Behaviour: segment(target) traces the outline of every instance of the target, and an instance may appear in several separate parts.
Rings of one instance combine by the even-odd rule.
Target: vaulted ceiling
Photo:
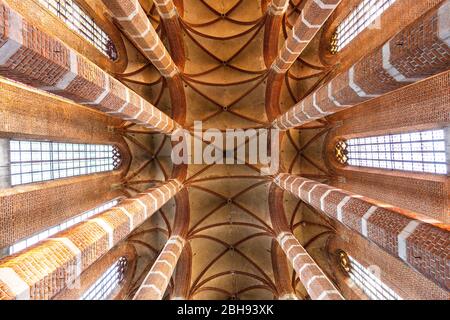
[[[279,28],[265,30],[267,0],[185,0],[176,2],[181,16],[182,43],[177,50],[184,47],[185,61],[182,79],[186,101],[186,116],[185,127],[192,128],[195,120],[203,120],[203,129],[252,128],[269,127],[269,118],[266,112],[266,100],[267,70],[270,58],[264,55],[264,32],[278,33],[280,47],[306,1],[292,0]],[[274,259],[285,259],[285,254],[272,248],[273,233],[269,212],[269,198],[270,178],[261,175],[253,164],[237,165],[188,165],[186,182],[190,212],[188,237],[192,254],[192,274],[190,284],[190,299],[271,299],[277,296],[273,263]],[[173,167],[170,158],[171,145],[170,137],[155,133],[130,123],[124,123],[117,131],[124,135],[134,158],[122,186],[131,196],[170,178]],[[312,122],[307,128],[288,131],[283,137],[280,147],[282,168],[287,172],[306,175],[324,181],[330,176],[323,159],[323,143],[330,126],[326,121]],[[127,242],[133,245],[140,258],[134,270],[129,296],[131,297],[145,276],[171,230],[176,207],[181,201],[172,200],[128,238]],[[288,220],[297,237],[323,268],[327,268],[326,241],[333,232],[332,226],[312,209],[292,196],[285,194],[283,203]],[[280,109],[285,111],[314,88],[330,73],[330,69],[321,65],[318,55],[320,34],[318,35],[287,73],[280,92]],[[166,82],[147,60],[132,50],[132,45],[128,43],[129,65],[126,71],[116,76],[167,114],[172,114],[172,98]],[[151,0],[140,0],[142,5],[172,56],[176,55],[168,42],[167,33]],[[288,283],[294,287],[299,297],[307,298],[306,292],[290,269]]]

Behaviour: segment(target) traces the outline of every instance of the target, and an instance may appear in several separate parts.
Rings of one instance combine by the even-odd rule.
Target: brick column
[[[450,15],[450,1],[446,0],[442,5],[433,11],[426,14],[411,25],[404,29],[381,47],[355,64],[347,72],[342,73],[295,105],[284,114],[280,116],[273,122],[273,126],[283,130],[289,129],[353,106],[441,72],[447,70],[450,63],[450,25],[447,20]],[[284,70],[285,66],[281,64],[279,70]],[[291,61],[286,56],[287,61]]]
[[[270,16],[283,16],[285,13],[289,5],[289,0],[272,0],[267,8],[267,14]]]
[[[172,112],[175,120],[184,125],[186,117],[186,100],[183,83],[178,69],[153,27],[149,19],[137,0],[102,0],[124,32],[140,51],[158,69],[162,76],[166,78],[169,90],[172,107]],[[165,22],[165,25],[172,51],[181,70],[183,70],[185,60],[182,34],[176,13],[176,9],[171,0],[167,0],[164,2],[155,2],[159,11],[163,14],[162,18]]]
[[[272,0],[267,9],[267,14],[265,24],[264,38],[263,51],[264,59],[266,67],[270,67],[273,62],[278,54],[278,44],[281,25],[284,15],[287,9],[289,4],[289,0]]]
[[[160,131],[164,133],[170,133],[179,125],[137,94],[115,79],[91,62],[68,47],[61,41],[36,28],[25,20],[16,12],[6,5],[4,1],[0,0],[0,75],[29,85],[36,88],[67,98],[91,108],[111,114],[124,120],[128,120]]]
[[[184,70],[185,60],[185,50],[184,45],[183,32],[180,25],[179,18],[179,14],[173,0],[153,0],[165,29],[171,52],[174,61],[177,66],[181,71]],[[181,13],[182,15],[182,8]]]
[[[188,241],[186,243],[180,256],[173,276],[174,287],[171,293],[171,300],[189,300],[189,292],[191,283],[192,263],[192,250]]]
[[[128,37],[153,64],[165,78],[171,78],[179,73],[177,68],[153,27],[148,17],[137,0],[102,0],[104,4],[111,13],[123,31]],[[172,6],[167,14],[172,15],[176,13],[175,8]],[[171,2],[170,0],[165,2]]]
[[[283,263],[279,256],[277,251],[282,250],[305,288],[312,299],[317,300],[342,300],[343,298],[323,272],[294,236],[291,231],[284,211],[283,190],[273,182],[270,187],[268,197],[270,218],[274,232],[277,235],[276,240],[279,246],[272,242],[272,264],[274,267],[274,275],[277,285],[277,289],[280,295],[279,299],[291,299],[296,298],[295,294],[295,290],[288,282],[287,268],[283,267]]]
[[[178,235],[175,235],[170,237],[160,254],[154,263],[151,269],[144,280],[133,299],[136,300],[161,300],[163,297],[171,278],[179,258],[182,252],[186,242],[184,238]]]
[[[190,218],[190,213],[189,198],[187,189],[183,189],[175,196],[176,210],[173,226],[173,235],[170,237],[135,295],[134,300],[161,300],[163,297],[176,266],[178,263],[179,270],[177,270],[178,276],[180,271],[184,273],[184,278],[182,282],[174,285],[179,287],[173,289],[174,298],[179,299],[188,298],[190,283],[192,253],[189,245],[185,239],[187,235]]]
[[[378,202],[377,201],[298,176],[287,174],[280,174],[274,179],[278,186],[296,196],[316,209],[375,243],[387,252],[397,257],[428,278],[447,290],[450,288],[449,273],[448,267],[450,250],[450,226],[409,211]]]
[[[279,106],[279,98],[282,84],[285,74],[314,37],[340,2],[340,0],[313,0],[307,2],[300,15],[294,25],[277,57],[270,67],[269,72],[266,89],[266,111],[270,121],[274,120],[280,113]],[[283,12],[283,1],[279,0],[274,0],[269,7],[269,12],[278,13]],[[278,39],[278,32],[276,35]],[[268,32],[266,27],[266,33]]]
[[[126,199],[111,209],[97,215],[27,249],[15,255],[7,257],[0,261],[0,299],[50,299],[73,282],[85,270],[120,241],[126,237],[184,187],[178,180],[171,180],[157,188],[153,188],[133,198]]]
[[[272,265],[274,280],[277,290],[279,300],[298,300],[295,290],[292,286],[290,274],[288,264],[287,257],[276,239],[272,239],[271,252]]]
[[[299,17],[295,23],[276,59],[271,67],[271,71],[282,74],[286,73],[291,66],[317,33],[339,3],[341,0],[312,0],[307,3],[301,12]],[[272,1],[270,8],[276,3],[280,3],[281,1]]]
[[[277,236],[277,240],[283,250],[288,258],[301,281],[305,287],[312,300],[343,300],[342,296],[311,257],[291,232],[282,232]]]
[[[154,0],[154,3],[159,14],[163,20],[166,20],[174,17],[178,15],[176,7],[173,1],[171,0]]]

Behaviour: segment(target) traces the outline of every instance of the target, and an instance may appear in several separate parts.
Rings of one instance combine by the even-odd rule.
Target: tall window
[[[104,54],[112,60],[116,60],[118,58],[116,49],[112,41],[109,37],[94,21],[90,16],[86,14],[74,0],[39,0],[40,3],[47,8],[65,23],[68,27],[76,32],[100,50]]]
[[[86,220],[91,217],[95,215],[111,208],[118,204],[119,199],[115,199],[105,203],[100,206],[67,220],[60,224],[52,227],[37,234],[20,241],[9,247],[8,253],[11,255],[16,253],[35,244],[39,241],[43,240],[74,225],[78,223]]]
[[[80,300],[107,300],[111,294],[123,280],[127,265],[127,260],[125,257],[121,257],[90,287],[81,297]]]
[[[347,45],[360,33],[371,24],[389,7],[397,0],[363,0],[339,25],[332,39],[331,48],[331,53],[336,53],[343,49]]]
[[[17,185],[50,180],[99,172],[103,172],[116,169],[120,164],[120,154],[117,148],[111,145],[78,144],[43,141],[15,140],[10,140],[10,153],[11,185]]]
[[[356,166],[408,171],[441,174],[447,174],[446,137],[446,130],[445,129],[434,130],[369,137],[349,139],[342,143],[336,144],[336,157],[342,164],[345,159],[347,165]]]
[[[340,265],[341,267],[361,290],[372,300],[401,300],[403,299],[384,283],[380,279],[379,275],[374,272],[374,270],[379,270],[378,268],[373,270],[367,268],[360,264],[357,260],[352,257],[347,255],[343,250],[339,252]]]

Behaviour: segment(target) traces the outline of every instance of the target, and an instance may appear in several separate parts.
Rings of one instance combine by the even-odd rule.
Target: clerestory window
[[[371,25],[377,27],[376,21],[396,0],[363,0],[338,26],[331,40],[331,52],[334,54],[340,51],[352,41],[358,34]]]
[[[116,48],[110,38],[95,22],[74,0],[39,0],[40,3],[64,22],[68,27],[76,32],[93,45],[111,60],[116,60],[118,57]]]
[[[10,140],[10,174],[12,186],[69,177],[109,171],[116,169],[120,166],[120,153],[117,147],[110,145],[67,143],[47,141],[17,140]]]
[[[354,258],[348,255],[343,251],[339,252],[340,265],[344,272],[346,272],[352,281],[372,300],[403,300],[400,296],[380,279],[380,269],[377,267],[372,267],[366,268]]]
[[[107,300],[120,283],[123,281],[127,266],[127,259],[124,257],[120,257],[112,266],[108,268],[92,286],[81,296],[80,300]]]
[[[352,166],[377,168],[384,169],[440,174],[448,174],[447,144],[446,129],[431,130],[357,138],[340,141],[336,144],[335,151],[336,158],[340,163]]]

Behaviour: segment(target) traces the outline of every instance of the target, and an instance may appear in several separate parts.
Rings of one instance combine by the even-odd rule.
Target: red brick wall
[[[348,70],[340,74],[323,86],[298,103],[274,122],[274,126],[284,130],[298,126],[346,109],[363,102],[387,93],[438,73],[447,70],[450,62],[450,47],[445,36],[449,31],[445,20],[450,11],[450,4],[447,0],[442,5],[426,14],[415,22],[401,31],[394,37],[382,46],[355,64]],[[409,68],[405,65],[405,61],[409,64]]]
[[[341,112],[329,117],[330,121],[337,125],[336,129],[332,131],[327,140],[326,151],[327,163],[337,176],[345,177],[345,179],[335,179],[332,185],[407,209],[424,214],[447,223],[450,222],[449,199],[449,176],[404,172],[340,166],[334,160],[334,145],[337,140],[361,136],[367,136],[442,127],[450,122],[450,115],[448,108],[450,101],[450,72],[443,73],[401,89],[385,96],[371,100],[349,110]]]
[[[85,270],[127,236],[176,194],[183,186],[178,180],[171,180],[161,186],[161,187],[150,189],[134,198],[129,198],[120,202],[117,206],[110,209],[55,235],[51,238],[42,241],[33,246],[18,253],[0,260],[0,299],[50,299],[59,293]]]
[[[123,194],[117,191],[112,190],[112,184],[120,182],[120,173],[115,173],[104,173],[56,180],[51,182],[37,183],[0,190],[0,232],[0,248],[6,247],[20,240],[63,222],[70,218]]]
[[[336,223],[338,237],[336,235],[330,240],[328,249],[331,255],[334,255],[337,250],[343,250],[353,257],[365,267],[375,265],[379,267],[381,271],[381,280],[404,299],[442,299],[446,300],[450,299],[449,292],[441,288],[431,281],[412,269],[404,263],[381,250],[376,245],[365,239],[358,234]],[[344,281],[349,279],[346,274],[338,268],[334,268],[340,275],[335,277],[343,293],[346,298],[354,298],[358,297],[358,290],[352,291]],[[335,256],[330,263],[337,264]]]
[[[360,2],[360,0],[342,0],[341,4],[334,12],[326,24],[320,39],[320,50],[319,54],[323,64],[333,66],[339,64],[338,68],[344,70],[349,67],[395,35],[399,31],[415,21],[425,13],[443,1],[444,0],[397,0],[379,17],[380,29],[376,28],[367,28],[363,31],[345,47],[335,55],[331,54],[330,50],[330,41],[337,27],[354,9]]]
[[[9,41],[0,47],[2,58],[0,62],[0,75],[31,85],[35,87],[73,100],[77,103],[84,104],[94,109],[109,113],[122,119],[130,120],[167,133],[173,131],[177,124],[171,119],[148,102],[97,66],[65,45],[59,40],[36,28],[16,12],[5,5],[4,1],[0,1],[0,6],[9,13],[0,16],[3,26],[2,33],[6,33]],[[11,25],[11,29],[6,28]]]
[[[127,265],[123,281],[113,293],[114,299],[124,299],[130,287],[135,273],[135,269],[138,257],[136,250],[133,246],[127,243],[121,243],[108,252],[85,271],[81,275],[72,285],[64,290],[53,299],[56,300],[76,300],[80,298],[119,258],[124,257],[127,259]]]
[[[372,199],[324,184],[298,176],[287,174],[279,174],[275,180],[278,185],[334,220],[339,222],[379,246],[379,248],[404,261],[410,266],[442,287],[448,289],[450,285],[447,277],[448,273],[448,249],[450,245],[450,226],[430,219],[425,216]]]
[[[3,231],[0,235],[0,248],[10,245],[16,241],[46,229],[65,220],[97,206],[122,194],[111,189],[112,185],[120,182],[122,174],[125,174],[130,160],[130,155],[127,145],[121,136],[108,129],[109,126],[118,126],[121,121],[36,90],[0,79],[0,89],[2,100],[0,107],[0,137],[20,139],[54,140],[68,142],[114,144],[118,146],[121,151],[123,164],[119,170],[113,173],[104,173],[56,180],[42,183],[38,183],[0,190],[0,227]]]

